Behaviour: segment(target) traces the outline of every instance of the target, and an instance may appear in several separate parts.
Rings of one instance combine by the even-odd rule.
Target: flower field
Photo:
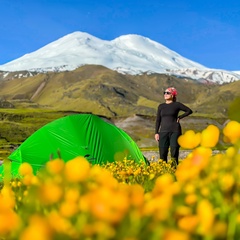
[[[158,240],[196,240],[200,239],[209,240],[240,240],[240,155],[239,151],[240,141],[240,123],[231,120],[221,132],[216,126],[210,125],[200,133],[189,130],[179,138],[179,143],[184,148],[193,150],[176,168],[173,161],[166,163],[162,161],[152,162],[148,165],[138,164],[131,160],[125,159],[121,161],[93,167],[84,157],[77,157],[65,163],[60,159],[50,160],[43,169],[35,176],[30,165],[24,162],[19,168],[19,178],[12,179],[10,175],[10,163],[5,162],[5,175],[1,183],[0,204],[0,239],[41,240],[59,239],[108,240]],[[217,144],[222,136],[228,147],[224,153],[213,155],[212,150]]]

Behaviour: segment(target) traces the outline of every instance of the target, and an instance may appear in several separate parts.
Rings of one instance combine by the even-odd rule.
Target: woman
[[[170,146],[171,158],[176,160],[177,165],[178,164],[179,150],[180,147],[177,140],[182,133],[180,122],[180,118],[181,119],[191,114],[192,110],[180,102],[176,102],[177,91],[174,87],[169,87],[164,91],[164,95],[165,103],[163,103],[158,106],[156,122],[155,135],[155,140],[159,142],[159,147],[160,159],[161,159],[167,162],[167,158],[169,149]],[[178,115],[181,110],[185,113]]]

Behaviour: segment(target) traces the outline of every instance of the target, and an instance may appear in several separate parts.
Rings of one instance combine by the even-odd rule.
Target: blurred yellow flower
[[[91,197],[89,198],[90,202],[90,210],[93,215],[98,219],[101,220],[108,221],[111,223],[116,223],[120,221],[123,217],[125,213],[128,209],[129,205],[128,197],[120,192],[116,191],[113,191],[105,187],[96,190],[91,193]]]
[[[18,171],[19,171],[19,174],[23,176],[28,175],[33,173],[33,171],[32,167],[29,163],[25,162],[21,164]]]
[[[205,168],[207,165],[212,154],[212,150],[209,148],[201,147],[197,147],[199,148],[194,149],[192,153],[193,154],[192,157],[192,164],[199,167],[201,169]]]
[[[185,216],[179,219],[178,224],[179,228],[185,231],[190,232],[194,232],[197,226],[199,221],[198,217],[193,215],[188,215],[190,216]]]
[[[55,160],[51,160],[47,162],[46,167],[47,171],[52,174],[57,174],[61,173],[62,169],[63,171],[64,165],[64,161],[61,159],[53,159]]]
[[[80,211],[84,212],[88,212],[90,209],[91,194],[89,193],[87,194],[86,194],[82,196],[81,197],[79,200],[78,206]]]
[[[29,226],[26,227],[21,234],[19,240],[51,240],[52,238],[52,230],[46,219],[42,217],[37,215],[34,215],[30,217]]]
[[[204,186],[206,187],[202,187],[200,190],[201,194],[205,197],[207,197],[211,194],[209,189],[208,186]]]
[[[180,205],[176,207],[176,213],[177,215],[182,217],[183,216],[187,216],[192,214],[192,208],[188,206],[184,206]]]
[[[22,183],[27,186],[30,186],[34,181],[36,184],[36,178],[33,174],[29,173],[31,174],[24,175],[23,180],[22,178]]]
[[[73,202],[77,202],[80,196],[80,190],[76,188],[70,188],[66,190],[64,197],[66,201]]]
[[[207,128],[202,131],[201,138],[201,146],[208,148],[210,148],[214,147],[218,143],[220,132],[219,128],[214,125],[209,125]]]
[[[144,203],[144,188],[142,186],[136,184],[132,185],[129,189],[130,191],[129,196],[130,194],[129,198],[131,202],[131,204],[135,207],[139,207],[143,205]]]
[[[238,149],[232,146],[230,146],[230,148],[229,146],[225,152],[227,156],[228,157],[232,158],[233,157],[237,154],[238,150]]]
[[[17,182],[15,181],[13,181],[10,183],[13,188],[17,187]]]
[[[167,194],[163,194],[163,195],[152,198],[146,202],[145,203],[143,207],[143,214],[147,216],[151,216],[155,218],[160,221],[166,220],[169,217],[170,213],[169,209],[171,208],[173,202],[173,198],[171,195]]]
[[[181,147],[188,149],[192,149],[196,147],[200,144],[201,138],[201,133],[195,133],[193,130],[189,130],[187,131],[182,135],[178,138],[178,143],[179,143]]]
[[[7,208],[8,209],[13,209],[15,205],[15,199],[14,192],[12,190],[9,186],[5,186],[1,189],[0,198],[0,210]]]
[[[71,222],[67,219],[61,216],[58,211],[54,210],[50,212],[46,217],[51,227],[52,228],[58,233],[63,233],[68,235],[72,229],[72,227]]]
[[[88,161],[83,157],[77,157],[73,159],[67,162],[66,162],[64,171],[66,179],[70,182],[81,182],[85,180],[88,176],[90,171],[90,165]]]
[[[190,182],[186,184],[183,190],[185,192],[188,194],[193,193],[195,192],[196,188],[195,184],[194,184]]]
[[[198,228],[199,233],[205,235],[205,234],[209,234],[214,223],[215,217],[214,209],[212,205],[207,199],[204,199],[200,201],[197,206],[197,215],[199,219],[199,230]]]
[[[188,233],[185,233],[187,232],[171,229],[173,230],[166,230],[162,239],[165,240],[189,240],[191,239]]]
[[[240,137],[240,123],[236,121],[231,121],[229,122],[228,122],[226,126],[225,126],[223,130],[223,134],[225,135],[226,139],[226,141],[230,141],[231,143],[235,143]]]
[[[220,181],[221,189],[224,191],[230,191],[232,188],[235,182],[234,176],[232,174],[228,173],[227,173],[222,176],[221,177],[219,180]]]
[[[42,184],[39,189],[39,199],[40,199],[42,203],[47,205],[57,203],[61,198],[63,194],[63,190],[62,187],[52,182],[47,182],[43,184]]]
[[[103,186],[111,188],[116,188],[118,184],[118,182],[116,178],[114,178],[109,170],[101,168],[100,166],[93,166],[91,169],[90,173],[90,177],[92,177],[93,178],[95,183],[100,186]]]
[[[185,198],[185,200],[186,204],[191,205],[196,203],[198,198],[196,194],[188,194]]]
[[[173,184],[174,180],[173,175],[167,173],[165,174],[164,174],[160,176],[156,179],[155,185],[152,191],[153,196],[155,196],[162,193],[163,192],[168,191],[170,186]]]
[[[88,227],[92,229],[91,230],[89,229],[91,231],[100,235],[102,239],[114,239],[114,237],[116,234],[116,232],[113,227],[106,222],[100,221],[96,221],[95,223],[91,224],[92,225]]]
[[[21,222],[19,217],[12,209],[8,208],[6,208],[3,212],[1,209],[0,214],[0,235],[1,239],[5,239],[6,238],[1,238],[5,235],[17,230],[19,227]]]
[[[72,217],[77,213],[79,208],[78,207],[77,203],[64,201],[64,202],[61,203],[59,209],[59,213],[64,217],[68,218]]]
[[[149,176],[149,180],[151,180],[155,178],[155,174],[153,173],[152,172]]]

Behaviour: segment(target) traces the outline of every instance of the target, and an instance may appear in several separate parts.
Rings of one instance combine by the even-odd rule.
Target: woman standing
[[[155,135],[155,140],[159,142],[159,147],[160,159],[161,159],[167,162],[167,159],[169,148],[170,147],[171,158],[176,160],[177,165],[178,164],[179,150],[180,147],[177,140],[182,133],[180,122],[180,118],[181,119],[193,113],[190,108],[179,102],[176,102],[177,90],[173,87],[169,87],[164,91],[164,95],[165,103],[160,104],[158,107],[156,120]],[[181,110],[185,113],[178,115]]]

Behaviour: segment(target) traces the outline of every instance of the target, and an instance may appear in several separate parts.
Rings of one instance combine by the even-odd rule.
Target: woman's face
[[[173,95],[171,93],[167,88],[164,92],[164,99],[167,100],[172,100],[173,99]]]

